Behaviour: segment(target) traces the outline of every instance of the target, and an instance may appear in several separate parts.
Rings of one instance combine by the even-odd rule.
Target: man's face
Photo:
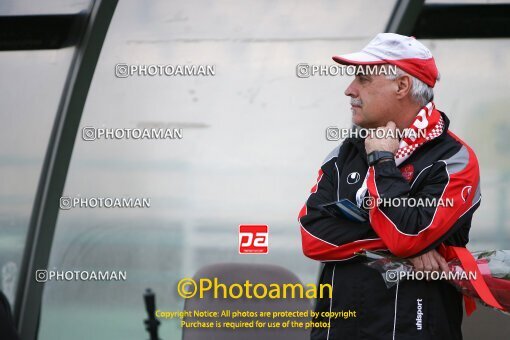
[[[366,128],[374,128],[386,125],[388,121],[393,120],[394,113],[393,109],[396,102],[395,95],[397,84],[392,80],[387,79],[385,75],[368,75],[358,74],[345,91],[345,95],[351,97],[351,102],[352,120],[353,124]]]

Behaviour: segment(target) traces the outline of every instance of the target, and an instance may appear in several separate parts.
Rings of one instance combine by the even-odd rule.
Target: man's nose
[[[353,84],[354,82],[355,81],[351,82],[344,92],[345,95],[354,98],[358,97],[358,94]]]

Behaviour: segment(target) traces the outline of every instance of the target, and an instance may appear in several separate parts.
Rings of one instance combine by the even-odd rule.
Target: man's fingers
[[[433,250],[414,258],[409,259],[413,265],[416,271],[435,272],[443,271],[444,272],[449,272],[449,268],[447,262],[437,251]]]
[[[436,251],[434,251],[433,254],[440,267],[443,272],[447,273],[449,272],[449,268],[447,263],[445,259]]]
[[[386,128],[390,130],[396,130],[396,125],[393,121],[389,121],[386,125]]]
[[[423,262],[421,258],[421,256],[411,259],[411,263],[412,262],[414,266],[416,271],[423,271],[424,265],[423,267]]]
[[[427,253],[427,254],[430,260],[432,269],[430,270],[435,271],[440,271],[441,269],[441,268],[438,261],[436,257],[435,257],[433,252],[432,252]]]
[[[424,270],[427,271],[432,271],[433,269],[433,265],[430,258],[429,253],[426,253],[421,256],[423,262]]]

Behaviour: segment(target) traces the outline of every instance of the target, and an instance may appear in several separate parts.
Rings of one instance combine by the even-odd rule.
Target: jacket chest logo
[[[402,175],[407,182],[411,182],[414,176],[414,166],[411,164],[408,164],[399,169]]]
[[[353,184],[357,183],[360,179],[360,174],[357,172],[351,172],[347,177],[347,183],[349,184]]]

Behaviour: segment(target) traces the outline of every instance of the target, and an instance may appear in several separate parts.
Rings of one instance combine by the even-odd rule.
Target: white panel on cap
[[[410,58],[427,59],[433,58],[430,50],[417,40],[413,38],[392,33],[380,33],[366,46],[364,47],[362,51],[382,59],[393,60],[408,59]]]
[[[374,62],[379,61],[382,59],[376,57],[376,56],[360,51],[362,52],[358,52],[342,55],[338,56],[345,59],[360,62]]]

